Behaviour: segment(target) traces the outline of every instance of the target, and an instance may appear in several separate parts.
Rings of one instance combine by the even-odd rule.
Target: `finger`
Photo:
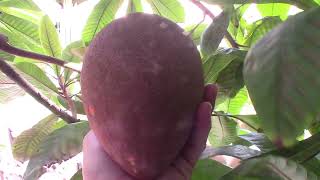
[[[191,136],[185,146],[182,154],[184,159],[193,167],[197,161],[200,155],[206,147],[206,143],[210,129],[211,129],[211,114],[212,108],[211,104],[207,102],[204,102],[199,105],[196,116],[193,132],[192,131]]]
[[[216,95],[217,97],[218,87],[216,85],[212,84],[209,84],[205,86],[204,94],[203,97],[203,101],[206,101],[211,103],[212,107],[214,107],[215,103]]]

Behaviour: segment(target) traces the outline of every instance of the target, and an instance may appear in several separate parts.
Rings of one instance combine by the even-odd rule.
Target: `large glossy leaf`
[[[248,160],[244,162],[239,166],[221,178],[221,179],[236,180],[246,180],[250,179],[255,180],[292,180],[299,179],[318,180],[317,176],[313,173],[308,171],[302,166],[293,161],[285,159],[286,158],[271,156],[267,156],[269,157],[257,158]]]
[[[35,24],[31,22],[21,18],[19,18],[15,16],[3,13],[1,13],[0,16],[0,24],[2,24],[7,28],[12,31],[26,38],[30,41],[35,44],[40,44],[40,41],[38,31],[38,26]]]
[[[81,152],[82,148],[82,140],[89,130],[89,125],[87,121],[77,123],[69,124],[58,129],[54,131],[41,142],[39,146],[39,151],[31,158],[29,162],[26,170],[24,174],[24,180],[33,180],[39,178],[43,174],[42,167],[45,166],[49,166],[55,163],[59,163],[64,160],[66,160],[72,157]]]
[[[26,9],[35,11],[39,11],[40,10],[36,4],[31,0],[3,0],[1,1],[0,2],[0,7],[10,7],[22,9]]]
[[[46,94],[50,94],[50,91],[57,93],[58,93],[58,90],[54,83],[49,79],[45,73],[45,71],[43,70],[35,64],[33,63],[25,62],[21,62],[19,63],[15,63],[14,66],[19,70],[18,73],[19,73],[27,80],[36,87],[41,90]]]
[[[54,25],[50,19],[49,16],[46,15],[42,17],[40,24],[40,37],[41,43],[47,55],[58,58],[61,57],[61,52],[62,50],[58,34],[56,29]]]
[[[44,138],[51,133],[54,129],[54,125],[58,119],[58,117],[57,116],[52,114],[43,119],[31,128],[22,132],[21,134],[14,139],[12,146],[12,152],[15,159],[20,161],[23,162],[27,160],[38,150],[38,146]]]
[[[209,141],[211,145],[216,147],[219,146],[229,145],[229,144],[234,142],[237,138],[237,131],[236,129],[237,123],[233,120],[225,116],[220,116],[216,115],[218,116],[213,116],[211,122],[212,120],[212,128],[209,134]]]
[[[143,8],[141,0],[130,0],[128,1],[127,14],[139,12],[143,12]]]
[[[206,24],[202,24],[196,25],[196,24],[194,25],[190,25],[184,28],[186,32],[190,33],[190,35],[195,45],[199,45],[200,44],[200,40],[203,32],[204,32],[208,25]]]
[[[289,4],[277,3],[271,3],[269,4],[258,4],[257,7],[259,11],[263,17],[270,16],[278,16],[283,20],[287,19],[289,10],[291,6]]]
[[[242,145],[234,145],[230,146],[214,147],[207,147],[203,152],[200,157],[200,159],[205,159],[219,155],[225,155],[237,158],[243,160],[247,159],[261,155],[261,152],[250,148]]]
[[[227,31],[230,20],[230,13],[226,11],[223,11],[222,13],[217,16],[213,19],[211,24],[208,26],[204,32],[201,37],[200,48],[201,54],[205,57],[207,57],[215,53]]]
[[[84,44],[88,45],[98,32],[102,29],[114,19],[115,15],[123,1],[124,0],[100,0],[99,2],[94,8],[91,13],[83,30],[82,35],[82,40],[86,43]]]
[[[258,147],[262,153],[268,152],[274,150],[276,148],[268,138],[262,133],[256,133],[252,132],[252,133],[244,135],[241,135],[239,136],[240,138],[245,140]]]
[[[154,13],[167,18],[175,22],[184,22],[185,20],[185,12],[183,7],[179,1],[177,0],[147,0],[147,2],[149,2]]]
[[[279,24],[282,23],[282,20],[277,16],[273,17],[266,17],[262,19],[255,22],[250,29],[247,36],[246,35],[246,40],[245,44],[249,45],[247,46],[252,46],[271,30]]]
[[[308,9],[313,7],[317,7],[318,5],[315,1],[311,0],[253,0],[255,1],[251,0],[200,0],[203,1],[210,3],[223,5],[240,4],[255,3],[259,4],[272,3],[284,3],[288,4],[295,5],[302,9]]]
[[[320,97],[319,91],[320,87],[320,64],[318,63],[320,54],[319,48],[320,30],[319,25],[320,7],[312,10],[301,13],[289,19],[284,23],[273,30],[254,46],[247,55],[244,67],[244,78],[251,98],[263,126],[264,131],[272,140],[284,145],[289,145],[295,142],[296,137],[302,133],[316,118],[319,115]]]
[[[216,161],[209,159],[205,159],[203,160],[199,160],[193,170],[191,180],[217,180],[224,175],[230,171],[232,169]]]
[[[24,95],[25,93],[17,84],[8,78],[2,73],[0,71],[0,103],[4,104],[16,98],[17,97]]]

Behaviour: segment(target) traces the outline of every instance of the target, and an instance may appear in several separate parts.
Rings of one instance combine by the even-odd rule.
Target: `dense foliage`
[[[223,12],[215,17],[201,1],[190,0],[208,16],[212,18],[212,24],[199,23],[184,27],[201,51],[205,83],[215,83],[220,87],[215,110],[212,115],[212,128],[208,139],[211,146],[206,149],[194,170],[192,180],[237,179],[300,179],[317,179],[320,175],[320,121],[320,44],[320,0],[257,0],[253,5],[251,0],[203,0],[207,3],[223,6]],[[53,113],[14,139],[13,146],[13,154],[16,159],[23,162],[30,160],[23,178],[32,180],[41,176],[44,172],[42,167],[62,162],[81,152],[83,136],[90,130],[87,121],[78,119],[79,115],[85,115],[82,105],[81,92],[78,92],[80,73],[68,65],[80,65],[85,49],[100,30],[113,20],[119,8],[125,2],[121,0],[100,0],[93,9],[83,29],[82,38],[69,44],[66,48],[62,48],[56,27],[47,15],[39,9],[32,0],[0,0],[0,40],[0,103],[5,103],[28,92]],[[177,23],[185,21],[185,10],[178,0],[147,0],[154,12]],[[210,158],[217,155],[227,155],[241,159],[241,165],[233,169]],[[63,60],[63,67],[57,63],[52,63],[37,61],[37,57],[28,55],[26,51],[42,54]],[[144,12],[141,0],[129,0],[126,13]],[[256,7],[262,18],[250,23],[244,16],[250,7]],[[243,108],[254,107],[256,114],[244,114]],[[302,11],[295,15],[290,15],[290,10],[295,6]],[[220,46],[224,37],[229,47]],[[312,136],[306,140],[303,134],[308,131]],[[73,116],[60,114],[67,110],[71,112]],[[15,47],[24,50],[17,54]],[[81,171],[74,178],[81,179]],[[259,150],[251,149],[253,145]],[[75,4],[83,1],[74,1]]]

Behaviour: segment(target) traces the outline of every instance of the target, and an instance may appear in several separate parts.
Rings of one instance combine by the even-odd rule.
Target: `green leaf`
[[[69,44],[62,52],[62,59],[69,62],[79,63],[82,62],[86,49],[84,42],[81,39],[80,41],[76,41]],[[72,75],[73,71],[68,69],[65,69],[64,74],[64,78],[65,80],[69,80],[70,76]]]
[[[291,6],[289,4],[277,3],[272,3],[268,4],[258,4],[257,7],[259,11],[263,17],[270,16],[278,16],[283,20],[287,19],[289,10],[290,10]]]
[[[30,158],[38,149],[38,146],[44,138],[51,133],[54,129],[54,125],[58,119],[57,115],[52,114],[43,119],[31,128],[22,132],[21,134],[14,139],[12,146],[12,152],[15,159],[19,161],[24,162]]]
[[[238,43],[243,45],[244,43],[246,31],[247,23],[246,19],[243,16],[248,9],[250,5],[248,4],[243,4],[245,5],[241,5],[234,10],[232,14],[228,29],[228,30],[233,37],[236,41]]]
[[[300,135],[304,129],[307,129],[319,114],[320,96],[318,89],[320,89],[320,65],[318,62],[320,54],[319,48],[320,30],[318,26],[320,15],[320,7],[309,11],[306,11],[288,19],[287,21],[276,28],[269,33],[250,50],[246,58],[244,68],[244,79],[254,106],[257,113],[261,120],[264,131],[272,141],[276,141],[284,145],[290,145],[296,141],[296,137]]]
[[[307,161],[302,164],[308,171],[312,171],[314,173],[319,177],[320,175],[320,160],[316,158],[313,158]]]
[[[231,119],[225,116],[221,116],[217,115],[218,116],[212,116],[212,121],[211,119],[212,124],[212,128],[209,134],[209,141],[211,145],[216,147],[219,146],[229,145],[229,144],[234,142],[237,138],[237,128],[236,130],[237,123]]]
[[[238,51],[239,54],[237,58],[233,59],[234,60],[220,72],[215,82],[218,86],[219,89],[218,94],[217,100],[218,104],[226,99],[231,98],[233,98],[238,94],[239,90],[243,88],[244,86],[243,73],[242,75],[243,63],[244,57],[246,53],[244,50],[244,52]]]
[[[239,137],[249,142],[253,145],[257,146],[261,151],[263,153],[265,153],[274,150],[276,148],[268,138],[262,133],[253,133],[255,132],[248,134],[244,135],[240,135]]]
[[[43,174],[42,167],[45,166],[49,166],[55,163],[59,163],[64,160],[67,160],[72,157],[78,154],[82,149],[82,142],[84,137],[89,130],[89,125],[87,121],[77,123],[69,124],[61,128],[54,131],[48,136],[43,140],[39,146],[39,151],[35,153],[33,157],[31,157],[26,170],[24,174],[24,180],[33,180],[39,178]]]
[[[10,54],[3,51],[0,51],[0,57],[1,59],[9,61],[13,61],[15,57],[15,56]]]
[[[139,12],[143,12],[143,8],[141,0],[130,0],[128,1],[127,14]]]
[[[82,169],[79,170],[72,176],[70,180],[83,180],[82,171]]]
[[[215,54],[209,57],[205,60],[203,64],[204,74],[205,83],[215,83],[218,78],[219,74],[229,66],[231,62],[235,61],[239,61],[241,62],[245,58],[246,52],[247,51],[243,51],[235,49],[229,48],[231,49],[224,49],[220,50]]]
[[[248,33],[248,37],[247,35],[246,40],[245,44],[249,46],[251,46],[255,44],[257,42],[271,30],[279,24],[283,22],[282,21],[279,17],[275,16],[277,17],[266,17],[262,19],[255,22],[252,26],[252,27]]]
[[[0,71],[0,103],[3,104],[7,103],[12,100],[16,98],[17,97],[24,95],[25,93],[20,87],[2,73]]]
[[[271,156],[259,158],[252,159],[245,161],[239,166],[221,178],[221,179],[236,180],[282,180],[286,179],[287,180],[299,179],[318,180],[317,176],[313,173],[308,171],[302,166],[293,161],[285,159],[286,158]]]
[[[185,20],[185,12],[183,7],[179,1],[177,0],[147,0],[148,4],[149,2],[154,13],[167,18],[175,22],[184,22]]]
[[[11,31],[13,31],[18,34],[24,37],[30,41],[35,44],[40,44],[40,42],[38,30],[38,26],[35,24],[31,22],[18,17],[3,13],[1,13],[0,16],[0,23]]]
[[[277,150],[270,152],[270,154],[273,154],[289,158],[298,162],[298,163],[302,163],[312,158],[317,155],[320,151],[320,133],[318,133],[314,135],[305,140],[301,141],[295,145],[291,147]]]
[[[86,49],[85,45],[84,45],[83,41],[77,41],[70,43],[62,52],[62,59],[69,62],[77,63],[81,63],[83,59]],[[67,81],[69,80],[71,76],[74,72],[73,71],[69,69],[65,69],[64,72],[64,80]]]
[[[224,175],[230,171],[232,169],[216,161],[209,159],[205,159],[203,160],[199,160],[195,166],[192,172],[192,175],[191,180],[217,180]]]
[[[191,25],[184,28],[186,32],[187,32],[191,33],[191,37],[195,45],[199,45],[200,44],[200,40],[203,32],[204,32],[208,25],[206,24],[200,24],[198,25]]]
[[[62,52],[62,59],[66,61],[71,62],[80,63],[82,60],[81,56],[82,57],[84,56],[85,48],[84,42],[80,40],[81,41],[77,41],[73,42],[66,46],[66,47]]]
[[[54,25],[50,19],[49,16],[45,15],[46,16],[43,16],[40,22],[40,37],[41,43],[47,55],[54,57],[60,58],[62,49],[60,43],[59,37],[56,29]]]
[[[242,88],[237,94],[234,98],[229,98],[223,103],[216,107],[216,109],[220,111],[220,110],[228,113],[229,114],[240,114],[242,108],[248,100],[248,93],[246,88]]]
[[[35,11],[39,11],[40,10],[36,4],[31,0],[3,0],[1,1],[0,2],[0,7],[11,7],[15,8],[31,10]]]
[[[43,15],[43,12],[39,11],[37,11],[25,9],[14,8],[10,7],[0,6],[0,11],[10,15],[15,16],[22,19],[26,20],[38,25],[40,19]],[[1,0],[0,3],[2,2]],[[10,1],[12,0],[8,0]]]
[[[244,4],[253,3],[253,2],[257,4],[276,3],[284,3],[294,5],[302,9],[307,9],[315,7],[319,6],[318,5],[318,4],[312,0],[254,0],[256,1],[250,0],[200,0],[202,1],[214,4],[227,5],[240,4]]]
[[[231,146],[224,146],[215,148],[213,147],[207,147],[201,155],[200,159],[205,159],[213,157],[219,155],[225,155],[237,158],[243,160],[247,159],[261,155],[261,152],[256,150],[251,149],[248,147],[241,145],[235,145]]]
[[[96,35],[101,30],[114,19],[115,15],[123,1],[124,0],[100,0],[99,2],[94,8],[91,13],[83,30],[82,35],[82,39],[87,47],[88,44],[89,45],[92,40]]]
[[[34,41],[9,27],[10,28],[2,27],[0,25],[0,33],[4,35],[9,39],[8,43],[13,46],[22,49],[34,52],[41,53],[42,53],[42,48],[40,45],[40,44],[34,42]],[[17,58],[18,56],[14,57]]]
[[[202,35],[200,45],[200,50],[203,57],[207,57],[215,53],[227,31],[230,20],[230,15],[228,12],[224,11],[223,12],[214,18],[212,22],[207,28]]]
[[[77,113],[80,114],[86,115],[83,104],[81,101],[77,100],[72,100],[75,106],[76,110]],[[58,99],[59,102],[64,108],[68,109],[68,106],[66,100],[62,98],[59,96]]]
[[[234,117],[238,119],[239,119],[246,124],[247,124],[255,130],[257,131],[261,131],[262,129],[261,121],[260,120],[258,116],[256,115],[235,115]]]
[[[19,70],[18,74],[19,72],[28,82],[32,84],[36,87],[41,90],[46,94],[50,94],[51,93],[50,91],[57,93],[59,92],[57,88],[54,83],[50,80],[42,69],[36,65],[32,63],[28,62],[18,62],[20,63],[15,63],[14,66]]]

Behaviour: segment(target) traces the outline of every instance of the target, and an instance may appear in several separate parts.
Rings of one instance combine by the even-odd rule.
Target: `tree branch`
[[[67,113],[65,111],[54,104],[49,101],[51,100],[48,99],[43,95],[35,89],[25,80],[4,60],[0,58],[0,70],[13,81],[17,84],[42,105],[43,105],[56,115],[64,120],[68,123],[74,123],[80,121]]]
[[[75,105],[72,100],[70,96],[69,95],[69,91],[68,93],[67,87],[63,81],[61,76],[59,76],[58,79],[60,87],[62,90],[63,95],[66,101],[67,101],[68,107],[71,112],[73,117],[76,118],[77,118],[77,114],[76,110]]]
[[[2,34],[0,34],[0,50],[2,50],[8,53],[19,56],[29,58],[38,60],[49,63],[58,65],[63,67],[77,72],[80,73],[81,71],[72,67],[67,66],[68,62],[67,62],[53,57],[35,53],[24,50],[14,47],[9,44],[8,45],[8,41],[7,37]]]
[[[214,19],[215,15],[205,6],[200,2],[196,0],[192,0],[190,1],[198,7],[198,8],[202,10],[204,14],[209,16],[212,19]],[[231,34],[227,31],[225,35],[226,38],[229,42],[233,48],[239,48],[238,44],[236,42],[232,37]]]

